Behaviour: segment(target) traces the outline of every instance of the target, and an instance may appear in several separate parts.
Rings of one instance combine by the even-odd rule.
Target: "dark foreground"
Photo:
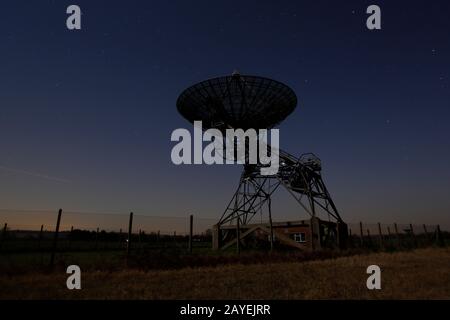
[[[62,270],[51,274],[39,273],[31,273],[24,275],[0,275],[0,299],[450,299],[450,249],[442,248],[430,248],[406,252],[388,253],[378,253],[345,257],[320,261],[298,262],[285,262],[265,264],[244,265],[240,264],[215,267],[187,268],[178,270],[156,271],[123,270],[119,271],[88,271],[82,273],[82,290],[71,291],[66,288],[67,275]],[[373,291],[367,289],[366,282],[368,275],[365,270],[372,264],[380,265],[382,272],[382,289]]]

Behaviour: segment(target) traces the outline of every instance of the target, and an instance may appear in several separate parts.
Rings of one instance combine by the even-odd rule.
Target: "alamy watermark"
[[[367,278],[366,285],[369,290],[381,290],[381,268],[377,265],[370,265],[367,269],[367,274],[371,275]]]
[[[81,14],[82,16],[81,8],[77,5],[69,5],[66,10],[66,14],[68,15],[66,22],[66,27],[70,30],[81,30]],[[374,4],[367,7],[366,12],[369,16],[366,21],[366,25],[369,30],[381,30],[381,10],[380,6]]]
[[[67,278],[66,282],[66,285],[69,290],[81,290],[81,270],[79,266],[77,265],[71,265],[67,267],[67,269],[66,273],[71,275]]]
[[[70,30],[81,30],[81,10],[79,6],[77,5],[71,5],[67,7],[66,12],[66,13],[71,15],[67,17],[66,22],[66,27]]]
[[[278,173],[279,167],[279,129],[261,129],[257,130],[253,129],[225,129],[225,136],[219,129],[208,129],[203,132],[202,127],[202,121],[194,121],[194,134],[193,138],[187,129],[181,128],[174,130],[171,135],[171,141],[178,142],[172,149],[171,156],[171,160],[175,165],[188,164],[246,164],[261,165],[260,171],[261,175],[273,175]],[[203,142],[209,142],[204,149]],[[270,132],[270,144],[268,144],[268,138]]]

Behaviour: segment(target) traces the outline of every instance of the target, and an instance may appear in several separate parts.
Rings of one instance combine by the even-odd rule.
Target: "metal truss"
[[[260,174],[261,165],[244,165],[244,169],[237,189],[219,221],[218,226],[229,224],[245,225],[251,223],[259,213],[262,215],[264,206],[268,209],[268,216],[270,224],[272,224],[271,201],[271,197],[278,188],[282,186],[289,192],[303,209],[307,213],[312,217],[323,217],[323,215],[327,215],[329,221],[333,221],[337,223],[343,223],[336,207],[326,187],[321,175],[321,164],[320,159],[313,154],[305,154],[298,158],[280,150],[280,165],[278,173],[274,175],[265,176]]]

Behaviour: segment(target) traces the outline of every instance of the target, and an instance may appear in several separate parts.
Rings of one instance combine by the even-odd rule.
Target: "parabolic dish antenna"
[[[180,114],[190,122],[203,121],[203,129],[216,128],[223,131],[228,128],[252,129],[269,129],[280,123],[295,110],[297,103],[297,97],[292,89],[280,82],[263,77],[243,75],[234,72],[233,75],[210,79],[191,86],[181,93],[177,102],[177,107]]]

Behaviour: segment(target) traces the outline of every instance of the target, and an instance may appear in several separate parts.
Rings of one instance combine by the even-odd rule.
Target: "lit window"
[[[298,243],[305,243],[306,241],[306,234],[304,233],[295,233],[294,236],[294,240]]]

